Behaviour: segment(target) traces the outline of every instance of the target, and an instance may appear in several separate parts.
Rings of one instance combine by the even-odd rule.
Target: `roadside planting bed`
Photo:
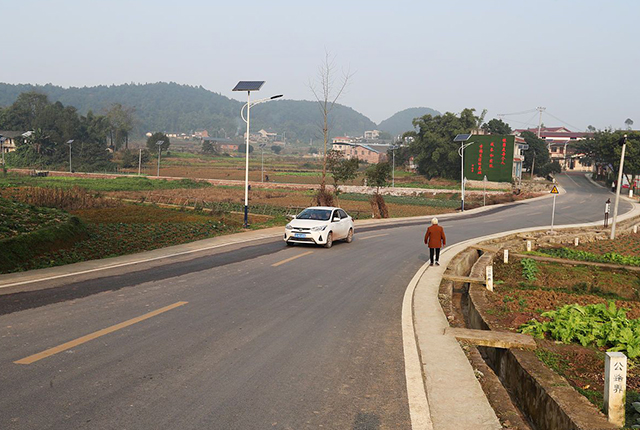
[[[639,416],[634,411],[630,403],[640,400],[640,296],[640,272],[622,269],[537,261],[527,258],[512,258],[508,264],[504,264],[501,258],[494,258],[494,292],[486,294],[488,308],[483,311],[493,327],[532,334],[536,337],[538,346],[536,354],[541,361],[567,379],[570,384],[598,407],[602,409],[604,378],[604,351],[619,350],[627,354],[630,363],[627,382],[628,423],[634,423]],[[598,241],[571,248],[557,248],[539,249],[534,254],[556,257],[567,254],[572,258],[582,255],[586,260],[625,264],[638,256],[639,234],[629,234],[612,241]]]

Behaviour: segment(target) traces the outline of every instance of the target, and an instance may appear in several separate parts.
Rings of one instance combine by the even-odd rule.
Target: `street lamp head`
[[[619,146],[623,146],[627,141],[627,134],[626,134],[621,138],[620,138],[618,142]]]
[[[71,145],[74,141],[74,139],[70,139],[72,140],[68,140],[67,143],[69,145]]]
[[[281,94],[279,95],[275,95],[269,98],[272,100],[283,97],[283,95]]]
[[[164,141],[162,140],[159,141],[158,142],[157,140],[156,145],[160,146],[164,144]]]

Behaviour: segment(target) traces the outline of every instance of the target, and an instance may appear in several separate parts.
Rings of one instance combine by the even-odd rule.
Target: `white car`
[[[354,226],[352,217],[347,214],[343,209],[335,207],[325,207],[322,206],[306,208],[289,223],[285,227],[284,240],[288,246],[297,243],[309,243],[322,245],[327,248],[331,247],[334,241],[339,240],[344,240],[348,243],[352,242],[354,233]]]

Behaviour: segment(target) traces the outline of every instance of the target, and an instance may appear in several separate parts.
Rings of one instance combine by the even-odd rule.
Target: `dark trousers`
[[[441,248],[429,248],[430,254],[430,263],[433,264],[434,262],[434,253],[435,255],[435,261],[439,261],[440,249]]]

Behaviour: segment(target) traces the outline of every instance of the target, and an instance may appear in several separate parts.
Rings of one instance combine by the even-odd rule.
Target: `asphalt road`
[[[76,283],[48,291],[0,296],[0,400],[0,428],[5,429],[344,429],[410,429],[405,381],[400,320],[403,294],[411,278],[429,256],[422,240],[426,224],[358,231],[352,244],[337,243],[330,249],[303,246],[287,247],[278,241],[178,262],[168,261],[162,268]],[[550,224],[552,198],[499,208],[454,219],[440,218],[450,244],[486,234]],[[558,179],[568,193],[557,197],[555,225],[601,220],[606,199],[614,195],[589,183],[582,175],[562,176]],[[57,353],[32,356],[71,341]],[[629,203],[621,202],[621,214],[630,209]]]

